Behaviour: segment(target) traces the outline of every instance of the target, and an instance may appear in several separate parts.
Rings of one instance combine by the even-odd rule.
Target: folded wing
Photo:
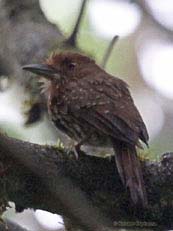
[[[147,144],[148,138],[148,134],[144,123],[135,105],[128,89],[127,84],[123,81],[115,77],[109,76],[109,81],[107,81],[106,75],[102,74],[98,74],[93,80],[92,76],[87,76],[84,78],[77,81],[72,81],[66,86],[64,99],[65,99],[68,106],[69,113],[71,113],[77,118],[81,118],[86,121],[86,122],[100,131],[112,137],[113,138],[125,141],[131,144],[137,144],[139,138],[140,139]]]

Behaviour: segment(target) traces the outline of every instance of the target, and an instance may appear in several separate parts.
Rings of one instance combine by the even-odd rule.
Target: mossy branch
[[[105,227],[110,227],[118,221],[124,221],[124,226],[128,226],[126,221],[132,221],[149,222],[146,224],[157,225],[172,228],[173,208],[173,191],[172,193],[173,184],[172,180],[173,174],[173,153],[164,154],[160,162],[142,162],[144,175],[149,201],[149,208],[145,210],[134,208],[130,201],[130,197],[122,185],[119,178],[114,161],[107,158],[102,158],[81,154],[77,161],[73,155],[68,155],[66,151],[49,146],[44,146],[21,141],[0,134],[0,156],[1,170],[2,174],[0,184],[0,194],[5,195],[6,200],[15,202],[17,211],[21,211],[26,208],[41,209],[60,214],[65,217],[69,218],[75,226],[81,227],[85,230],[105,230]]]

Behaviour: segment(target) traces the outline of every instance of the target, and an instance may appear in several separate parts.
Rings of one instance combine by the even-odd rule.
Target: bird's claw
[[[71,142],[70,143],[68,146],[67,154],[69,155],[73,154],[76,160],[78,160],[79,159],[80,151],[81,153],[80,146],[77,142],[77,145],[75,141],[73,141]]]

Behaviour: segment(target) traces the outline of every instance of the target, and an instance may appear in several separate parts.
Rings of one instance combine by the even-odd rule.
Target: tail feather
[[[118,171],[123,184],[128,188],[130,192],[131,198],[134,204],[142,204],[143,207],[147,207],[148,202],[147,199],[146,191],[143,178],[140,162],[137,156],[136,147],[122,142],[121,143],[113,142],[113,146],[116,153],[115,154],[115,159]]]

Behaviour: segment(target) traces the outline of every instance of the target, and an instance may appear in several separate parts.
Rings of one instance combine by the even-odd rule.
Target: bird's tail
[[[116,153],[115,154],[115,159],[118,171],[122,181],[125,186],[129,189],[131,197],[132,200],[135,205],[140,205],[140,203],[143,207],[147,207],[148,202],[147,200],[147,196],[145,187],[141,168],[140,162],[137,156],[136,147],[125,143],[124,142],[118,143],[113,142],[113,146]]]

